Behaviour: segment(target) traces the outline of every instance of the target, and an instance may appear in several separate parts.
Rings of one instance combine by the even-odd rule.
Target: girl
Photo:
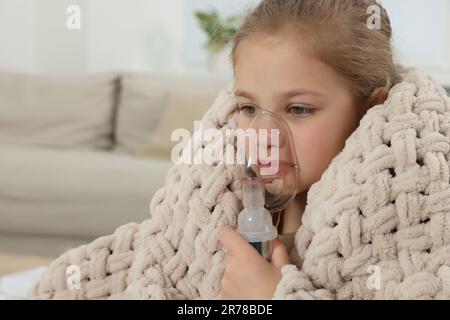
[[[267,263],[230,227],[225,228],[221,234],[221,240],[228,251],[221,295],[224,299],[268,299],[272,297],[281,278],[281,267],[288,263],[288,253],[293,245],[293,237],[300,226],[309,187],[319,179],[332,160],[343,148],[346,140],[359,125],[360,120],[370,108],[385,101],[389,89],[400,80],[400,68],[394,64],[391,43],[391,25],[386,11],[374,0],[264,0],[247,17],[234,39],[232,58],[234,66],[236,97],[240,112],[240,123],[246,123],[243,118],[251,116],[257,108],[265,108],[284,117],[292,133],[300,167],[298,194],[294,202],[282,215],[279,232],[285,243],[276,240],[272,265]],[[381,8],[381,30],[371,30],[368,25],[369,17],[368,8],[373,5]],[[252,258],[250,263],[244,259]],[[258,279],[267,279],[263,283]]]
[[[393,63],[390,22],[385,10],[374,0],[264,0],[246,18],[235,38],[232,54],[235,76],[234,88],[222,91],[203,119],[203,124],[225,132],[247,123],[246,119],[258,108],[268,109],[284,118],[292,133],[300,167],[297,197],[285,211],[279,225],[280,239],[276,240],[270,262],[261,257],[232,227],[241,208],[239,182],[233,169],[223,164],[208,166],[177,165],[168,173],[165,186],[154,195],[150,204],[151,220],[122,226],[112,234],[70,251],[53,262],[48,271],[31,289],[30,298],[63,299],[127,298],[140,299],[310,299],[314,298],[339,299],[450,298],[450,143],[450,102],[444,90],[432,79],[413,69],[404,70]],[[380,7],[380,28],[375,30],[368,20],[371,6]],[[70,289],[66,275],[74,266],[79,268],[77,290]],[[200,152],[217,147],[212,142],[193,151]]]

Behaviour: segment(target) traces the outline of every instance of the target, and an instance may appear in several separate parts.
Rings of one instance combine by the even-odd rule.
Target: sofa
[[[177,128],[186,128],[192,132],[195,120],[199,120],[213,102],[218,92],[226,86],[230,80],[227,76],[183,76],[150,74],[127,72],[113,72],[92,74],[50,75],[37,75],[0,71],[0,252],[54,257],[69,249],[91,241],[96,238],[113,232],[118,226],[130,222],[139,222],[150,217],[149,204],[154,193],[163,185],[166,174],[172,165],[171,150],[176,143],[170,140],[170,133]]]

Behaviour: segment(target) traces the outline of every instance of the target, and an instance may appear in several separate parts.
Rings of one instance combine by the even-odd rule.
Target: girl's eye
[[[251,116],[255,115],[256,111],[256,108],[254,106],[248,105],[243,105],[239,107],[240,112],[244,112],[246,115]]]
[[[292,106],[288,111],[296,116],[300,117],[304,117],[308,115],[308,114],[312,114],[314,113],[314,109],[302,106],[300,105],[296,105],[298,106]]]

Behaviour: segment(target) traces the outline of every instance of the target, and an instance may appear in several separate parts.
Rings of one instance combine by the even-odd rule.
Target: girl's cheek
[[[335,157],[337,148],[335,138],[333,135],[332,129],[316,125],[318,126],[312,126],[306,130],[302,130],[302,132],[297,132],[296,145],[295,145],[297,156],[299,163],[303,182],[305,182],[309,185],[319,180],[324,171],[325,171],[334,157]]]
[[[324,129],[319,126],[312,126],[309,128],[305,128],[305,130],[302,130],[296,134],[296,142],[295,146],[298,159],[301,166],[301,162],[308,163],[313,163],[317,161],[321,161],[324,157],[326,158],[332,148],[330,144],[334,143],[329,139],[329,135]]]

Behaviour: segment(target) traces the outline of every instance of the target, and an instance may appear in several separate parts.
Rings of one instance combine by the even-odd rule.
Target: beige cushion
[[[154,122],[147,115],[149,124],[146,129],[142,127],[139,129],[146,133],[139,136],[139,140],[136,139],[134,144],[129,138],[127,142],[134,155],[170,159],[171,149],[177,142],[171,142],[171,135],[173,131],[178,128],[184,128],[193,131],[194,125],[194,121],[200,121],[205,113],[211,106],[220,90],[226,87],[229,80],[228,78],[189,77],[182,77],[166,76],[147,74],[130,74],[123,77],[125,86],[121,87],[124,92],[131,90],[128,86],[134,86],[133,92],[140,92],[140,97],[144,99],[147,95],[150,97],[147,105],[149,109],[149,113],[143,112],[139,114],[153,114],[153,118],[158,118],[157,125],[153,126]],[[166,100],[162,109],[154,105],[155,101],[155,96],[160,97],[164,96]],[[119,107],[119,119],[121,108],[125,106],[121,103]],[[138,137],[137,133],[134,137]]]
[[[211,106],[214,101],[215,93],[203,94],[196,92],[179,92],[175,95],[171,95],[165,112],[159,124],[150,137],[148,146],[137,151],[136,155],[170,159],[172,148],[180,141],[171,141],[172,132],[176,129],[187,129],[192,133],[194,130],[194,121],[200,121],[206,112]]]
[[[54,148],[45,148],[38,146],[24,146],[0,144],[0,227],[0,232],[48,235],[87,238],[109,234],[122,224],[141,221],[149,217],[149,203],[154,193],[163,185],[167,173],[173,165],[170,161],[164,160],[141,158],[97,150],[62,150]]]
[[[116,139],[115,151],[133,153],[148,146],[150,136],[160,120],[163,113],[167,105],[167,91],[154,89],[148,83],[133,76],[124,76],[121,80],[121,92],[115,128],[115,141]]]
[[[116,78],[113,74],[56,76],[46,75],[39,76],[23,74],[15,74],[1,73],[0,78],[0,142],[86,149],[106,149],[112,147],[114,101],[116,90]]]

